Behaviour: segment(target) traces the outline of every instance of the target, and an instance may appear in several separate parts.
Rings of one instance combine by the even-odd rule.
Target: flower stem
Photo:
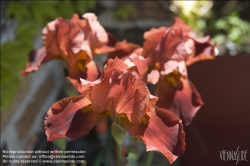
[[[117,144],[117,166],[120,166],[122,162],[122,147],[123,139],[126,137],[127,133],[122,127],[115,122],[113,122],[111,128],[111,133],[113,137]]]
[[[153,159],[154,155],[154,152],[152,151],[150,152],[148,152],[146,160],[145,166],[151,166],[152,164]]]
[[[138,159],[136,153],[132,152],[129,152],[128,157],[129,165],[132,166],[136,166],[137,160]]]
[[[117,143],[117,166],[120,166],[122,161],[122,144],[121,143]]]

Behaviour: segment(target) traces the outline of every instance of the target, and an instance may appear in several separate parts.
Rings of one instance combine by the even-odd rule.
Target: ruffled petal
[[[126,40],[122,40],[124,41],[118,42],[116,43],[113,51],[109,53],[108,58],[109,59],[115,59],[117,57],[122,60],[123,60],[129,57],[132,53],[136,52],[137,53],[141,51],[140,49],[141,49],[139,45],[132,43],[126,41]]]
[[[131,54],[129,58],[135,65],[138,71],[139,79],[140,79],[146,83],[147,81],[147,75],[148,77],[147,73],[150,61],[152,61],[148,58],[146,58],[146,59],[139,55],[139,54],[134,53],[132,54]]]
[[[158,151],[162,153],[168,160],[171,164],[176,160],[178,156],[182,155],[184,153],[185,145],[185,134],[182,128],[182,126],[181,122],[175,115],[168,111],[164,109],[160,109],[156,107],[156,113],[149,116],[149,120],[148,124],[141,123],[135,125],[131,123],[126,119],[128,118],[121,118],[121,122],[125,129],[132,135],[136,137],[141,138],[144,143],[146,146],[147,151]]]
[[[109,73],[106,72],[104,77],[101,81],[101,82],[94,85],[91,90],[90,96],[91,98],[93,111],[96,112],[100,113],[106,111],[107,109],[107,97],[109,92],[110,86],[109,79],[111,76],[112,71],[107,72]]]
[[[81,50],[84,43],[84,34],[80,27],[76,24],[73,22],[69,20],[64,20],[61,18],[57,18],[57,19],[47,24],[47,25],[43,30],[43,38],[47,53],[50,56],[56,56],[56,57],[60,56],[67,61],[70,66],[74,68],[76,60],[78,54],[82,54]],[[86,61],[90,61],[89,56],[86,56]]]
[[[104,28],[103,28],[99,22],[98,23],[97,16],[93,13],[85,13],[83,16],[83,18],[85,18],[87,22],[87,25],[90,29],[91,34],[89,39],[90,41],[92,50],[96,50],[95,49],[100,47],[108,42],[108,35]]]
[[[153,61],[150,62],[153,64],[159,59],[156,59],[157,53],[159,51],[160,47],[159,43],[161,42],[162,38],[162,37],[167,29],[166,27],[161,27],[157,29],[156,28],[152,28],[151,30],[145,32],[144,34],[144,38],[145,40],[143,44],[143,49],[142,56],[148,58],[149,58]]]
[[[109,81],[111,85],[109,93],[107,97],[107,101],[109,108],[109,110],[113,111],[113,114],[116,115],[126,114],[131,123],[140,123],[142,117],[145,113],[146,103],[149,97],[150,92],[144,82],[140,80],[135,78],[133,74],[129,72],[120,74],[114,71],[111,76]]]
[[[99,114],[91,111],[91,108],[89,108],[91,103],[87,96],[76,96],[75,97],[71,97],[65,98],[56,103],[54,103],[48,111],[47,115],[46,115],[44,123],[45,127],[45,132],[49,141],[51,141],[57,138],[64,137],[74,140],[81,136],[86,134],[99,122],[108,116],[107,114]]]
[[[173,27],[177,27],[181,28],[184,36],[187,37],[189,35],[194,35],[194,33],[190,27],[186,25],[180,17],[176,17],[174,18],[174,22],[172,26]]]
[[[160,27],[162,28],[155,29],[151,29],[151,30],[147,32],[146,31],[144,36],[146,36],[147,37],[143,44],[143,50],[142,55],[151,59],[151,67],[154,68],[158,68],[158,70],[162,70],[160,69],[162,68],[164,63],[171,59],[175,52],[179,57],[179,54],[182,54],[183,50],[185,51],[184,49],[184,45],[179,45],[184,42],[184,40],[181,28],[177,27],[165,28],[167,27]],[[156,67],[157,63],[160,63],[160,67]],[[150,31],[152,31],[154,32],[150,32]]]
[[[121,72],[122,72],[130,68],[130,66],[129,66],[117,57],[113,60],[114,59],[108,59],[108,60],[104,68],[105,69],[105,73],[103,74],[108,73],[113,70],[115,69],[120,71]]]
[[[189,55],[186,60],[186,65],[188,66],[198,61],[204,60],[208,60],[216,58],[215,57],[215,50],[216,44],[213,44],[213,46],[210,42],[210,38],[211,37],[207,36],[203,38],[199,39],[195,37],[190,36],[190,39],[188,39],[193,41],[193,43],[192,45],[189,41],[190,44],[187,44],[187,46],[190,50],[194,50]]]
[[[81,28],[82,29],[87,26],[87,21],[84,19],[80,19],[78,14],[75,13],[75,15],[74,13],[71,19],[71,23],[72,22],[79,25]]]
[[[91,96],[93,110],[96,112],[102,112],[107,110],[113,112],[114,117],[118,114],[126,114],[131,122],[136,123],[140,122],[140,118],[144,113],[146,101],[149,95],[149,91],[145,84],[141,80],[136,78],[129,69],[132,67],[125,63],[116,57],[115,59],[109,59],[107,65],[106,63],[104,77],[101,82],[97,84],[92,88],[90,96]],[[146,65],[145,60],[142,60],[144,65]],[[132,57],[135,58],[140,58],[138,57]],[[143,69],[142,70],[144,73]]]
[[[172,58],[172,55],[173,57],[174,53],[181,54],[183,53],[183,49],[181,43],[185,44],[184,43],[184,39],[183,36],[182,29],[178,27],[170,27],[172,28],[167,28],[169,29],[165,31],[165,33],[162,38],[160,45],[160,49],[159,54],[162,55],[158,57],[160,57],[160,62],[165,62]]]

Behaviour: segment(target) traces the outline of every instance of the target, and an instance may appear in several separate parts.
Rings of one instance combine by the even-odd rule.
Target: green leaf
[[[74,5],[76,9],[76,12],[81,14],[81,15],[87,11],[87,6],[85,1],[76,1],[76,4]]]
[[[218,29],[220,29],[227,30],[229,26],[228,25],[228,24],[225,19],[219,19],[215,24],[215,28]]]
[[[29,13],[27,6],[22,2],[14,1],[10,1],[7,8],[6,12],[6,16],[9,17],[11,17],[13,15],[18,21],[22,21],[24,18],[29,17],[30,14]]]
[[[44,26],[46,25],[48,21],[52,21],[53,20],[57,17],[59,17],[56,7],[57,4],[58,6],[58,3],[52,3],[49,1],[32,1],[32,3],[30,3],[30,9],[33,14],[34,14],[34,18],[38,21],[39,24]]]
[[[16,28],[15,31],[17,38],[18,39],[20,39],[24,41],[27,40],[32,42],[30,43],[34,43],[32,41],[34,37],[38,34],[38,28],[37,24],[34,24],[34,22],[29,22],[25,21],[27,22],[20,22]]]
[[[73,1],[61,1],[59,2],[61,3],[56,6],[57,12],[59,16],[65,19],[70,19],[73,15],[75,13],[74,8],[72,2]]]
[[[242,35],[242,31],[240,29],[236,27],[232,27],[228,35],[228,38],[234,42],[239,43],[241,40],[240,39]]]
[[[66,150],[67,139],[65,138],[60,138],[53,140],[53,142],[59,149],[63,151]]]
[[[212,41],[217,43],[218,45],[224,43],[226,39],[226,36],[222,34],[219,34],[215,36],[212,38]]]
[[[242,25],[243,19],[242,21],[239,17],[231,16],[230,17],[229,16],[227,20],[228,22],[228,23],[232,25],[239,26],[241,23]]]
[[[76,8],[76,12],[81,14],[81,15],[88,11],[88,10],[93,9],[96,5],[96,1],[94,0],[85,1],[81,0],[82,1],[76,1],[74,5]]]
[[[21,76],[19,72],[20,70],[25,68],[25,65],[28,59],[27,56],[28,53],[31,48],[18,41],[10,41],[12,42],[7,42],[1,45],[1,62],[0,60],[1,68],[1,79],[0,77],[1,83],[1,110],[9,108],[10,104],[13,99],[16,92],[20,86],[23,77]]]

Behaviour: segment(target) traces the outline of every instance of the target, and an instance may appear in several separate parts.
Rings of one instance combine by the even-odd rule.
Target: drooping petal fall
[[[57,138],[65,137],[74,140],[81,136],[86,134],[99,122],[108,116],[106,113],[100,114],[96,113],[91,110],[91,102],[87,96],[74,96],[76,97],[71,97],[65,98],[53,104],[47,113],[44,123],[45,127],[45,132],[49,141],[51,141]]]
[[[178,156],[182,155],[184,153],[185,145],[185,135],[182,126],[181,122],[175,115],[168,111],[164,109],[160,109],[156,107],[155,112],[155,114],[152,114],[148,116],[148,124],[141,123],[135,125],[130,122],[125,118],[121,118],[121,122],[125,129],[132,135],[138,138],[142,139],[142,140],[146,146],[147,151],[158,151],[162,153],[168,160],[171,164],[176,160]]]
[[[23,75],[26,75],[39,69],[39,68],[42,64],[47,62],[52,59],[54,58],[49,56],[47,56],[47,55],[45,47],[42,47],[35,50],[32,50],[29,54],[29,61],[26,66],[26,69],[19,72]],[[59,59],[63,59],[59,56],[57,57],[53,57]]]
[[[166,81],[166,76],[161,76],[164,77],[160,79],[157,85],[156,90],[156,94],[159,98],[156,105],[161,108],[165,108],[172,112],[177,116],[182,118],[185,124],[185,125],[189,125],[197,112],[203,104],[203,102],[200,95],[194,86],[187,78],[170,76],[173,80],[172,82],[170,81]]]

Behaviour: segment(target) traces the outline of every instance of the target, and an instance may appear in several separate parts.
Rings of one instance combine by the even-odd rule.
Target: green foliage
[[[90,9],[94,8],[96,5],[96,1],[94,0],[90,0],[84,1],[86,0],[82,0],[80,1],[76,1],[75,3],[76,9],[75,11],[82,14],[86,12]]]
[[[25,69],[26,63],[28,60],[28,53],[32,50],[33,46],[34,38],[38,35],[41,30],[48,22],[52,21],[58,17],[61,17],[65,19],[70,19],[74,13],[78,13],[81,15],[96,6],[96,0],[87,1],[83,0],[79,1],[68,0],[58,1],[44,1],[35,0],[31,1],[9,1],[6,11],[6,18],[11,18],[17,19],[18,25],[15,29],[15,41],[9,41],[1,45],[1,110],[8,109],[15,94],[19,87],[23,77],[19,73],[19,71]]]
[[[126,5],[119,8],[115,11],[115,18],[118,19],[127,20],[129,18],[129,14],[134,10],[134,6],[133,6],[129,4]]]
[[[12,41],[14,42],[9,42],[2,44],[1,49],[1,100],[1,110],[10,106],[10,102],[13,98],[20,85],[21,84],[19,84],[22,78],[18,71],[24,68],[25,64],[27,60],[27,56],[23,56],[23,55],[27,55],[30,48],[30,47],[24,44],[19,41]]]
[[[226,40],[230,40],[234,42],[235,43],[240,44],[245,43],[249,43],[250,29],[249,30],[250,25],[249,23],[239,18],[238,13],[234,12],[229,15],[229,16],[221,18],[215,23],[214,28],[218,31],[224,32],[215,36],[213,40],[217,42],[219,44],[223,43]]]
[[[8,8],[6,11],[6,15],[7,17],[14,16],[18,21],[22,21],[24,17],[25,18],[28,18],[30,14],[25,5],[23,2],[11,1],[10,3],[9,1]]]

